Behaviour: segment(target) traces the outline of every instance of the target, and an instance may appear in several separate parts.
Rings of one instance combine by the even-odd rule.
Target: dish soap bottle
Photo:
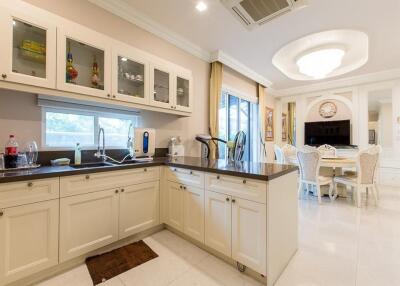
[[[81,163],[81,150],[80,143],[76,143],[75,152],[74,164],[76,165],[80,165]]]

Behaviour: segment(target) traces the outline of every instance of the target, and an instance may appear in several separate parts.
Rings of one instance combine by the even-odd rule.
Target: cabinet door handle
[[[124,192],[126,190],[122,189],[121,188],[121,192]]]
[[[186,186],[183,186],[183,189],[186,190]]]
[[[27,185],[28,187],[32,187],[33,186],[33,182],[28,182]]]
[[[118,194],[119,192],[118,188],[116,191],[115,189],[115,193]]]
[[[86,180],[90,179],[90,175],[86,175],[85,178]]]
[[[232,203],[235,203],[237,201],[234,199],[232,199]]]
[[[116,98],[116,96],[114,95],[112,95],[112,98]]]
[[[226,197],[226,201],[229,202],[230,201],[229,197]]]
[[[3,79],[6,79],[7,78],[7,74],[3,74],[1,75]]]
[[[171,106],[171,109],[174,109],[174,106]]]
[[[193,171],[190,171],[190,175],[193,175]]]
[[[182,189],[182,185],[180,185],[179,188]]]
[[[175,167],[174,169],[175,173],[177,170]]]
[[[219,179],[220,179],[220,176],[218,174],[216,178]]]
[[[4,215],[4,211],[2,210],[0,210],[0,217]]]
[[[246,184],[246,180],[244,178],[243,183],[244,184]]]
[[[144,172],[147,172],[147,168],[144,168]]]

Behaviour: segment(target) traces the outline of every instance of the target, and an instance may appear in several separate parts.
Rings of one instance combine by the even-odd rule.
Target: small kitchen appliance
[[[150,128],[133,128],[133,134],[132,143],[135,157],[146,157],[151,158],[154,156],[155,152],[155,130]]]

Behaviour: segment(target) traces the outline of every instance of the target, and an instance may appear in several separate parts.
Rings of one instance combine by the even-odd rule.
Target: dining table
[[[322,156],[320,162],[320,171],[321,175],[328,176],[333,176],[331,177],[343,175],[344,168],[347,172],[350,171],[356,171],[357,163],[356,157],[340,156]],[[287,164],[298,165],[298,161],[296,155],[288,156],[287,155],[286,160]],[[347,188],[343,186],[338,186],[338,197],[347,197]],[[327,194],[327,188],[321,188],[322,194]]]

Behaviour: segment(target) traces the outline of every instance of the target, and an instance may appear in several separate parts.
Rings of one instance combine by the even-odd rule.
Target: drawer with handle
[[[267,182],[251,179],[226,175],[223,175],[207,173],[205,175],[205,182],[206,190],[231,195],[240,198],[248,200],[265,204],[266,202]]]
[[[204,187],[204,172],[192,170],[191,169],[172,167],[166,167],[166,177],[168,181],[176,182],[181,184],[202,188]]]
[[[63,197],[105,190],[112,188],[120,187],[130,185],[158,180],[160,176],[159,171],[159,167],[150,167],[148,168],[141,168],[115,171],[103,172],[79,175],[69,176],[60,178],[60,196]]]
[[[0,184],[0,208],[5,208],[27,204],[44,201],[55,199],[59,199],[59,178],[42,179],[38,180],[16,182]]]

